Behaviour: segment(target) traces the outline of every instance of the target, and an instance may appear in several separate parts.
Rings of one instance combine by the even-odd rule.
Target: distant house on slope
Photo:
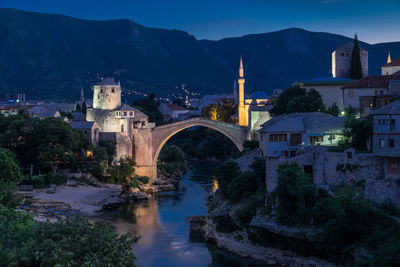
[[[167,121],[171,119],[176,120],[177,120],[185,114],[186,114],[190,111],[186,109],[185,108],[172,103],[161,103],[158,108],[158,109],[162,114],[164,118],[165,121]]]
[[[295,113],[273,117],[267,122],[261,126],[262,128],[258,131],[260,135],[260,148],[263,152],[263,155],[267,157],[279,157],[282,155],[286,157],[294,157],[300,146],[336,145],[343,137],[343,132],[345,124],[345,118],[341,117],[334,117],[328,114],[317,112],[313,112],[309,113]]]
[[[371,113],[374,119],[373,151],[376,156],[383,157],[385,161],[385,175],[400,175],[400,99],[390,104],[373,111]]]
[[[351,107],[356,109],[362,114],[368,114],[372,109],[381,107],[390,104],[393,100],[393,96],[400,96],[400,75],[394,75],[372,76],[365,77],[359,80],[354,81],[342,87],[343,95],[344,107],[349,108]]]

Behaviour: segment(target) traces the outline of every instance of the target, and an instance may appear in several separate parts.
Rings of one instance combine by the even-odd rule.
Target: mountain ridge
[[[119,80],[126,91],[132,94],[124,96],[131,99],[133,90],[146,93],[153,92],[160,96],[165,96],[169,93],[180,93],[180,84],[186,84],[188,89],[204,94],[211,93],[231,92],[239,61],[239,55],[243,55],[245,67],[247,91],[256,88],[270,92],[275,88],[284,88],[296,81],[329,75],[331,54],[336,47],[352,41],[352,38],[330,33],[309,31],[299,28],[290,28],[272,32],[224,38],[216,41],[210,40],[198,40],[192,35],[184,31],[175,29],[149,28],[127,19],[99,20],[79,19],[64,15],[49,14],[0,8],[0,95],[11,92],[25,92],[28,98],[49,98],[57,100],[78,99],[81,85],[87,96],[91,95],[90,87],[99,77],[112,76]],[[360,42],[361,46],[369,50],[370,74],[378,74],[380,67],[386,60],[387,50],[391,50],[392,56],[400,55],[400,42],[394,42],[371,44]]]

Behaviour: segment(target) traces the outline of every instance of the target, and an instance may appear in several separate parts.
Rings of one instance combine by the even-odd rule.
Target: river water
[[[212,165],[202,164],[189,171],[179,183],[178,190],[169,192],[160,192],[149,200],[137,202],[129,202],[116,211],[102,213],[102,219],[111,223],[119,233],[132,233],[142,237],[132,246],[137,259],[137,264],[142,267],[169,266],[173,267],[182,266],[198,267],[211,266],[215,267],[224,266],[252,267],[265,266],[261,263],[247,259],[243,259],[237,256],[219,249],[213,245],[207,244],[197,236],[190,235],[187,217],[194,215],[207,215],[206,199],[208,195],[205,189],[212,179],[211,174]]]

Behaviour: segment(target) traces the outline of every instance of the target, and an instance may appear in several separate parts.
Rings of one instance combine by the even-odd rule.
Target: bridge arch
[[[230,139],[241,152],[243,149],[243,143],[247,138],[247,127],[243,127],[223,122],[215,121],[199,117],[198,118],[190,119],[157,127],[153,128],[153,134],[152,138],[153,144],[153,164],[157,164],[157,160],[160,153],[163,147],[168,140],[173,136],[179,132],[191,127],[196,126],[201,126],[215,130],[221,133]]]

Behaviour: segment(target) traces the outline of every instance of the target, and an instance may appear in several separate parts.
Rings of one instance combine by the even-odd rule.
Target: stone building
[[[372,76],[368,76],[363,78],[359,80],[354,81],[342,87],[343,95],[343,103],[345,108],[354,108],[362,114],[368,114],[372,109],[381,107],[388,104],[392,101],[394,96],[400,96],[400,75],[394,74],[396,75]]]
[[[355,43],[351,42],[339,47],[334,51],[332,53],[332,74],[334,78],[350,78],[350,69],[352,54],[354,44]],[[360,47],[360,55],[362,70],[363,77],[368,76],[368,51]]]
[[[115,82],[113,78],[107,78],[100,81],[95,85],[93,87],[93,108],[87,108],[86,121],[91,122],[96,122],[100,129],[100,140],[108,140],[116,142],[117,146],[117,153],[116,158],[118,159],[122,157],[134,157],[135,153],[133,138],[137,138],[138,143],[141,135],[135,135],[138,129],[150,129],[154,127],[154,123],[149,123],[147,115],[136,109],[128,105],[121,103],[121,87],[119,83]]]
[[[269,157],[294,157],[300,147],[307,146],[315,146],[336,145],[343,137],[343,132],[345,124],[345,118],[341,117],[334,117],[325,113],[315,112],[311,112],[309,113],[294,113],[286,115],[282,115],[274,117],[262,125],[262,128],[258,131],[260,135],[259,144],[264,156]]]
[[[179,119],[184,117],[183,115],[190,113],[188,112],[190,111],[185,108],[180,106],[172,103],[160,103],[158,109],[162,114],[165,122],[167,122],[172,119],[173,120],[179,120]]]
[[[390,104],[373,111],[371,113],[373,116],[374,124],[373,147],[373,152],[375,155],[383,158],[385,162],[385,173],[387,176],[390,175],[400,176],[400,99]]]

